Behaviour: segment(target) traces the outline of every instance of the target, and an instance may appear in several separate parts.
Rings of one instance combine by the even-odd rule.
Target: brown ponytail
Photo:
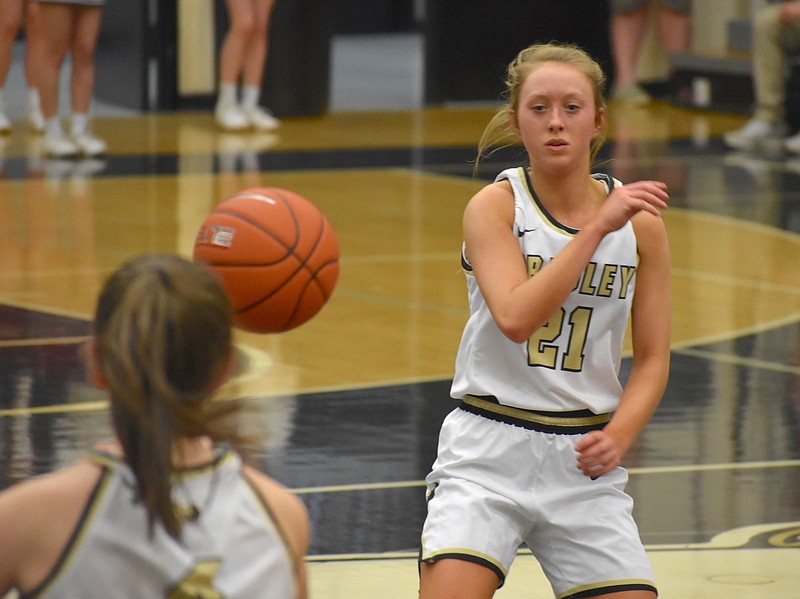
[[[171,536],[179,538],[181,527],[171,500],[171,474],[173,449],[178,438],[207,435],[216,441],[237,441],[234,431],[226,428],[224,415],[238,408],[234,402],[211,402],[211,396],[222,381],[232,350],[231,309],[219,282],[203,267],[175,255],[149,255],[135,259],[121,267],[108,281],[99,296],[94,323],[98,369],[107,383],[110,395],[112,424],[124,451],[125,459],[135,475],[140,497],[146,507],[151,533],[156,522],[160,522]]]

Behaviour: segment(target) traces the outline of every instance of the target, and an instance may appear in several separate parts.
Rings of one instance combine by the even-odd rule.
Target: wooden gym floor
[[[465,286],[459,267],[460,219],[466,200],[497,171],[520,160],[519,152],[506,152],[485,163],[478,178],[472,175],[473,149],[491,108],[432,108],[399,112],[353,112],[287,120],[277,134],[223,134],[205,112],[97,118],[94,130],[109,141],[110,155],[93,161],[45,160],[22,120],[1,144],[0,206],[0,488],[66,464],[109,433],[105,400],[84,383],[80,352],[99,285],[116,266],[137,253],[163,251],[189,255],[199,223],[215,204],[242,187],[281,186],[310,197],[328,215],[341,244],[341,275],[333,298],[316,318],[293,332],[273,336],[237,335],[243,368],[224,394],[248,396],[265,434],[257,458],[260,467],[302,495],[314,524],[309,558],[311,593],[315,599],[416,597],[418,537],[425,513],[423,479],[434,457],[439,422],[454,405],[447,395],[458,339],[467,314]],[[672,376],[662,406],[626,461],[638,521],[665,599],[795,597],[800,581],[800,207],[800,157],[727,153],[719,140],[720,133],[743,124],[743,117],[693,111],[659,103],[636,110],[612,106],[611,138],[598,165],[624,181],[657,177],[669,182],[673,205],[666,215],[673,252],[674,323]],[[498,598],[552,596],[533,559],[522,552]]]

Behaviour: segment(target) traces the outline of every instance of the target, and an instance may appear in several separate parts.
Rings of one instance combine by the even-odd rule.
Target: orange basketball
[[[196,238],[193,255],[194,260],[205,264],[218,274],[229,296],[235,315],[235,324],[245,330],[260,333],[285,332],[306,322],[320,311],[332,294],[339,274],[339,248],[335,234],[326,217],[313,203],[294,192],[276,188],[254,188],[242,191],[222,202],[205,219]]]

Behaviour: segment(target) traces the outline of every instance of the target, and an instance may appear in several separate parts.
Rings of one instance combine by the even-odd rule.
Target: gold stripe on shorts
[[[575,434],[603,428],[611,419],[612,413],[593,414],[588,410],[583,410],[571,412],[545,412],[528,410],[499,404],[494,397],[480,397],[472,395],[467,395],[461,399],[461,407],[467,411],[510,424],[536,430],[566,434]]]

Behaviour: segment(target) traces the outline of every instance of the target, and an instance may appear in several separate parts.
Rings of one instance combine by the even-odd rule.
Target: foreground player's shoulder
[[[276,481],[251,466],[243,465],[242,470],[243,474],[256,490],[267,505],[280,526],[288,536],[294,551],[298,557],[304,556],[308,548],[310,533],[309,517],[304,504],[294,493]]]
[[[54,567],[63,548],[74,531],[100,479],[102,467],[89,461],[85,460],[55,472],[20,483],[0,493],[0,597],[9,584],[16,585],[23,583],[30,587],[39,582],[39,577]]]
[[[30,520],[31,525],[41,521],[40,515],[48,515],[44,520],[62,516],[72,508],[76,511],[82,511],[100,476],[102,469],[100,465],[88,460],[82,460],[72,465],[52,473],[31,479],[16,485],[0,493],[0,519],[6,524],[8,514],[14,514],[14,509],[24,505],[25,509],[17,513],[14,519],[19,526],[21,517]],[[36,529],[32,526],[29,530]]]

